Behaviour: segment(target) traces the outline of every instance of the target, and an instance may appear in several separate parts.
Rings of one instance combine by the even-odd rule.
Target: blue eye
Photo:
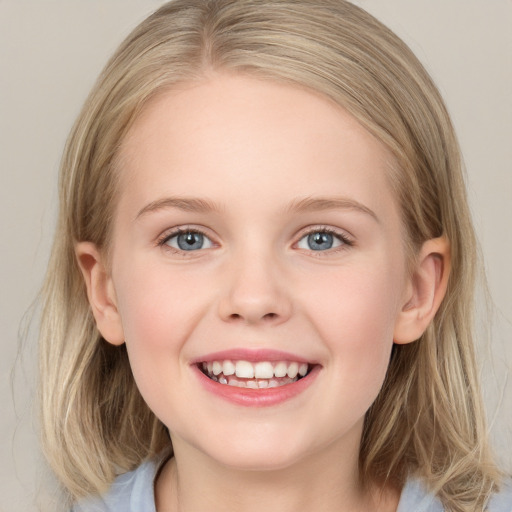
[[[164,241],[164,244],[181,251],[194,251],[211,248],[212,244],[211,240],[200,232],[191,230],[189,231],[183,231],[169,237]]]
[[[297,248],[315,251],[324,251],[339,247],[345,244],[350,245],[342,236],[323,230],[316,231],[311,232],[300,239],[297,245]]]

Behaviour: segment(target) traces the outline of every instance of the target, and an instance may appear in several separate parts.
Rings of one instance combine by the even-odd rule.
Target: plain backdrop
[[[133,27],[163,2],[155,0],[0,0],[0,238],[1,242],[0,317],[0,512],[35,511],[35,496],[45,473],[38,452],[33,398],[35,391],[36,322],[23,336],[26,315],[40,287],[49,253],[57,206],[56,187],[58,164],[68,131],[97,75],[111,53]],[[510,466],[511,458],[512,390],[511,378],[512,353],[512,0],[358,0],[359,4],[390,26],[411,46],[433,76],[447,103],[460,138],[467,168],[470,199],[497,313],[495,319],[491,346],[493,358],[481,357],[486,399],[493,422],[492,432],[502,461]],[[20,331],[25,340],[23,351],[19,347]]]

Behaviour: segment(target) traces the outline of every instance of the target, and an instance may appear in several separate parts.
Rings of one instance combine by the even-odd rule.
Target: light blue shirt
[[[109,490],[104,496],[89,498],[75,505],[71,512],[155,512],[154,482],[160,463],[156,461],[147,461],[133,471],[119,476],[114,482]],[[444,512],[444,508],[436,497],[426,491],[419,480],[410,479],[403,488],[397,512]],[[489,512],[512,512],[512,485],[510,481],[506,483],[499,494],[493,496],[487,510]]]

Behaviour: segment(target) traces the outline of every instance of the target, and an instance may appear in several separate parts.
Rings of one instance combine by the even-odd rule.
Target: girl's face
[[[115,218],[108,292],[114,306],[119,336],[105,335],[114,343],[126,342],[134,377],[148,405],[169,429],[176,451],[188,449],[226,465],[249,469],[282,468],[326,451],[357,457],[364,415],[380,390],[387,369],[393,341],[412,288],[407,274],[400,213],[387,179],[387,169],[394,163],[389,153],[347,113],[324,98],[298,88],[239,76],[217,75],[203,82],[155,97],[132,128],[120,151],[120,198]]]

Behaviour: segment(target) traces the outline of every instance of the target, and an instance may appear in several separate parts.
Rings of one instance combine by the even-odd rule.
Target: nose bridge
[[[257,248],[248,244],[234,252],[226,266],[222,291],[219,303],[219,314],[224,321],[237,321],[252,324],[261,322],[268,323],[281,323],[287,320],[291,313],[291,304],[283,273],[280,268],[279,259],[273,252],[271,247],[260,244]]]

